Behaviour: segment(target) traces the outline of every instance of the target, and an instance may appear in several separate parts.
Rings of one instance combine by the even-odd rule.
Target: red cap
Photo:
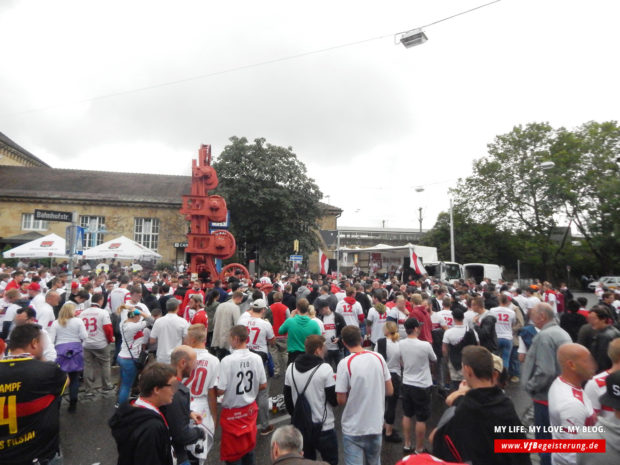
[[[27,291],[28,290],[40,291],[41,287],[40,286],[37,282],[33,282],[27,287]]]
[[[89,279],[87,278],[82,278],[80,282],[83,285],[87,284],[89,281]]]
[[[71,289],[77,289],[79,286],[80,285],[76,282],[72,282],[71,287]]]

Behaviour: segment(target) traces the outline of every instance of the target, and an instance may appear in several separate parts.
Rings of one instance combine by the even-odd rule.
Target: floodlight
[[[426,35],[422,29],[414,29],[403,33],[400,37],[400,41],[406,48],[410,48],[415,46],[420,45],[427,41],[428,39]]]

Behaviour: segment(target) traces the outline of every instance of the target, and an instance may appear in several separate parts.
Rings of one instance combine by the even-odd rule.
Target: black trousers
[[[393,425],[395,420],[396,407],[398,399],[399,399],[401,382],[401,377],[398,373],[390,372],[391,376],[394,392],[392,396],[386,397],[386,402],[384,418],[386,424]]]

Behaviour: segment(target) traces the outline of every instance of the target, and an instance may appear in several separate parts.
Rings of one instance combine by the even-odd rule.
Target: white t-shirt
[[[49,329],[49,328],[55,320],[55,316],[54,311],[52,306],[45,302],[39,306],[36,310],[36,316],[38,324],[44,329]]]
[[[402,382],[407,385],[424,388],[428,387],[432,385],[432,380],[429,362],[435,362],[437,358],[430,343],[416,338],[407,338],[399,342],[401,363],[403,367],[403,377]]]
[[[468,327],[468,326],[464,324],[462,325],[456,325],[449,329],[444,332],[443,338],[442,342],[446,344],[452,345],[456,345],[460,343],[463,338]],[[479,341],[477,333],[475,330],[472,330],[475,337],[477,341]]]
[[[134,358],[138,358],[140,354],[143,345],[149,342],[145,338],[144,331],[146,327],[147,323],[144,319],[143,321],[135,322],[127,321],[121,324],[121,330],[122,342],[120,351],[118,356],[122,358]]]
[[[513,336],[512,328],[515,320],[515,312],[511,308],[507,307],[503,307],[495,307],[490,310],[491,315],[496,317],[495,329],[497,337],[501,339],[505,339],[512,340]]]
[[[262,358],[258,355],[249,351],[248,349],[241,349],[237,350],[233,350],[232,354],[223,358],[220,364],[219,380],[216,382],[218,390],[225,390],[221,406],[228,409],[235,408],[244,407],[253,403],[258,395],[259,389],[259,385],[265,384],[267,380]]]
[[[43,293],[39,292],[30,302],[30,306],[32,306],[38,314],[39,309],[42,305],[46,303],[45,300],[45,296]]]
[[[552,429],[552,436],[555,440],[560,439],[565,440],[578,439],[581,432],[580,427],[587,426],[594,426],[596,419],[596,415],[589,399],[581,388],[570,385],[560,377],[557,377],[552,384],[548,393],[550,425],[556,427],[560,426],[565,428],[560,433]],[[576,453],[554,453],[552,456],[552,464],[557,465],[570,465],[576,463]]]
[[[267,354],[268,352],[268,341],[274,338],[273,326],[268,321],[261,318],[252,316],[250,315],[246,322],[243,323],[239,322],[239,324],[244,324],[248,330],[248,341],[247,345],[248,349]]]
[[[451,310],[444,309],[437,312],[439,316],[441,316],[444,320],[448,328],[452,328],[454,326],[454,322],[452,312]]]
[[[385,336],[383,331],[387,318],[388,311],[387,307],[382,315],[373,307],[369,309],[367,320],[370,325],[371,334],[370,335],[370,339],[373,344],[376,344],[377,340]]]
[[[464,322],[465,326],[473,327],[474,325],[473,320],[476,314],[473,310],[468,310],[464,312]]]
[[[203,423],[210,431],[214,431],[214,420],[211,415],[208,402],[208,391],[215,387],[219,374],[219,368],[220,364],[219,360],[205,349],[195,349],[197,356],[197,361],[196,366],[188,378],[186,378],[182,381],[188,388],[190,392],[190,409],[199,413],[203,416]]]
[[[431,312],[430,315],[432,330],[438,329],[442,327],[447,325],[446,321],[445,320],[439,313],[440,312]]]
[[[82,342],[87,339],[88,335],[86,329],[82,320],[77,317],[67,320],[65,326],[60,325],[58,320],[54,321],[50,327],[48,332],[51,340],[54,345],[72,342]]]
[[[363,351],[348,356],[339,362],[337,369],[336,388],[336,393],[348,393],[348,398],[343,412],[341,421],[343,434],[355,436],[372,434],[374,435],[381,434],[384,420],[385,392],[385,384],[391,377],[385,361],[381,355],[374,352]]]
[[[363,315],[363,310],[361,304],[357,301],[353,304],[348,303],[344,300],[339,301],[336,308],[336,312],[341,314],[344,318],[346,325],[350,325],[359,326],[359,315]]]
[[[325,344],[328,350],[338,350],[339,348],[337,343],[332,342],[332,338],[335,338],[337,334],[336,329],[335,319],[335,315],[332,311],[329,316],[323,316],[324,337],[326,338]]]
[[[535,296],[525,297],[526,303],[526,310],[529,315],[530,310],[536,306],[537,304],[541,303],[540,299]]]
[[[312,413],[312,421],[316,423],[322,422],[325,414],[325,420],[323,424],[322,431],[327,431],[333,429],[335,424],[333,410],[332,406],[326,402],[325,389],[335,385],[334,373],[331,367],[328,363],[322,363],[313,375],[304,394],[310,406]],[[295,387],[301,391],[305,387],[310,375],[314,370],[314,368],[302,373],[295,369],[293,363],[287,367],[284,384],[291,387],[293,402],[297,403],[298,392]]]
[[[157,362],[170,364],[170,358],[172,350],[182,344],[185,336],[190,325],[185,319],[180,317],[175,313],[167,313],[166,315],[156,320],[153,326],[150,337],[157,340]]]
[[[145,304],[139,302],[135,304],[129,301],[128,300],[127,305],[132,306],[150,316],[151,314],[148,308]],[[127,318],[128,311],[127,309],[123,309],[120,314],[120,320],[122,324]],[[143,319],[142,315],[140,318]]]
[[[513,295],[513,299],[518,302],[518,303],[520,307],[527,316],[528,312],[528,302],[527,298],[523,295],[522,294],[518,294],[514,296]]]
[[[130,294],[128,288],[121,288],[119,287],[114,289],[110,292],[108,296],[108,300],[106,308],[113,312],[117,311],[118,307],[122,305],[130,300]]]
[[[3,322],[13,322],[13,321],[17,313],[17,310],[21,308],[21,306],[17,304],[13,303],[14,304],[9,304],[4,315],[4,317]],[[11,328],[14,324],[12,323]]]
[[[311,318],[311,320],[316,322],[318,325],[322,336],[323,335],[324,337],[325,333],[325,328],[322,320],[315,316],[316,317]]]
[[[408,317],[405,313],[400,311],[396,306],[392,308],[387,310],[387,317],[391,318],[397,321],[399,333],[400,338],[403,339],[407,337],[406,331],[404,325]]]
[[[104,330],[104,325],[111,325],[110,315],[108,311],[97,307],[90,307],[82,312],[79,317],[83,321],[88,333],[88,338],[85,340],[83,345],[85,349],[102,349],[106,347],[108,343]]]
[[[545,292],[543,296],[544,301],[550,305],[555,313],[557,313],[557,298],[554,292]]]
[[[395,373],[401,376],[401,364],[400,347],[399,342],[393,342],[390,338],[386,337],[386,353],[387,357],[386,362],[390,373]],[[376,345],[375,347],[375,352],[378,352]]]
[[[602,406],[599,399],[602,394],[606,393],[606,380],[610,373],[606,370],[596,375],[586,383],[584,391],[591,403],[594,410],[599,417],[610,419],[614,417],[614,410],[608,406]]]

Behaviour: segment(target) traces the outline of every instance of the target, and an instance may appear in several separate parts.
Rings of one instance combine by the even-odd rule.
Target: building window
[[[102,244],[105,230],[105,217],[101,216],[80,216],[80,226],[85,228],[83,246],[84,250]]]
[[[42,220],[34,220],[34,213],[22,213],[22,225],[21,230],[40,231],[44,231],[48,230],[48,221]]]
[[[134,240],[144,246],[157,252],[158,245],[159,227],[159,219],[155,218],[135,218],[134,236]]]

